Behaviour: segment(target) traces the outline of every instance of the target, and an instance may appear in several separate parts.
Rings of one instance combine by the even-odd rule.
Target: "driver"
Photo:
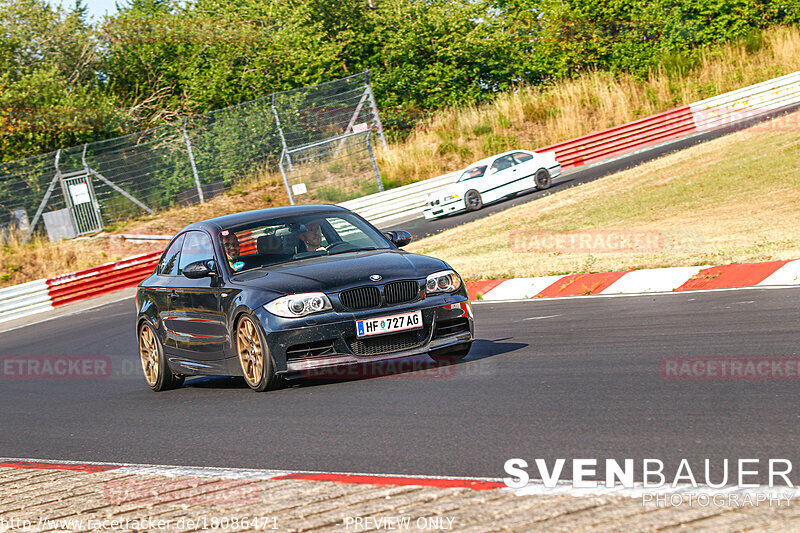
[[[323,236],[320,221],[313,221],[305,224],[305,231],[298,233],[299,242],[298,253],[311,251],[326,250],[322,245],[322,240]]]

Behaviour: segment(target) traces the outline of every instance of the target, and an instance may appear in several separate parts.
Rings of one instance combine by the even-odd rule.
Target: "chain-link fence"
[[[115,222],[144,213],[152,213],[176,205],[204,202],[240,181],[256,179],[267,172],[278,172],[278,162],[282,157],[291,157],[287,150],[339,137],[341,146],[328,151],[332,164],[325,163],[318,155],[315,162],[328,165],[325,184],[331,191],[317,190],[314,200],[335,201],[343,197],[337,189],[350,190],[353,170],[364,167],[363,159],[372,168],[378,180],[377,169],[370,161],[368,150],[353,149],[351,138],[369,138],[369,133],[375,129],[382,140],[383,134],[366,72],[319,85],[275,94],[235,106],[169,123],[149,130],[11,162],[0,162],[0,229],[17,228],[28,237],[43,224],[51,239],[70,238],[98,231]],[[296,168],[311,169],[310,162],[305,158]],[[291,198],[290,182],[285,182]]]
[[[284,151],[279,162],[280,169],[287,186],[290,202],[296,203],[332,202],[336,203],[381,191],[383,187],[374,156],[370,130],[333,137]]]
[[[279,160],[279,165],[291,203],[339,202],[383,190],[372,147],[372,129],[376,130],[382,145],[386,144],[367,73],[364,78],[352,77],[335,80],[323,85],[272,94],[276,124],[283,148]]]

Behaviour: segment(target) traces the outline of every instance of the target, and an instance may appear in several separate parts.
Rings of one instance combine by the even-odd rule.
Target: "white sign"
[[[69,185],[69,191],[73,201],[73,204],[76,205],[91,202],[91,197],[89,193],[88,187],[86,183],[80,183],[73,185]]]
[[[352,129],[353,129],[353,132],[357,132],[355,133],[367,131],[369,129],[367,123],[361,123],[359,124],[355,124]]]
[[[292,193],[295,195],[299,195],[307,193],[307,188],[305,184],[306,183],[300,183],[298,184],[292,185]]]

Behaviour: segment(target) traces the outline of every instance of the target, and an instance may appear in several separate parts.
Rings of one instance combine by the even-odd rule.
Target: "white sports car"
[[[541,190],[549,187],[552,179],[561,174],[561,165],[556,161],[555,152],[537,152],[522,150],[514,150],[490,157],[477,162],[466,168],[456,182],[429,195],[424,214],[427,220],[463,211],[470,211],[479,209],[485,204],[534,188]]]

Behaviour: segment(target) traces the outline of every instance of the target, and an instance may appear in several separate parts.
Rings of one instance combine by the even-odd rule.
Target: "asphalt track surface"
[[[666,381],[659,372],[662,358],[677,356],[798,356],[800,351],[800,289],[761,289],[619,297],[592,297],[476,304],[477,341],[465,362],[438,368],[424,357],[414,360],[419,370],[363,379],[306,381],[275,392],[255,393],[234,378],[193,378],[180,390],[153,394],[145,385],[138,363],[134,324],[134,303],[132,298],[0,334],[2,358],[34,356],[107,356],[112,363],[111,377],[90,379],[17,379],[4,373],[0,379],[0,457],[351,472],[503,477],[503,464],[508,458],[548,459],[596,458],[601,465],[606,458],[661,459],[673,473],[682,457],[688,459],[695,473],[703,474],[703,460],[754,458],[761,460],[759,482],[766,482],[766,459],[785,458],[800,466],[800,408],[797,403],[799,380],[711,381]]]

